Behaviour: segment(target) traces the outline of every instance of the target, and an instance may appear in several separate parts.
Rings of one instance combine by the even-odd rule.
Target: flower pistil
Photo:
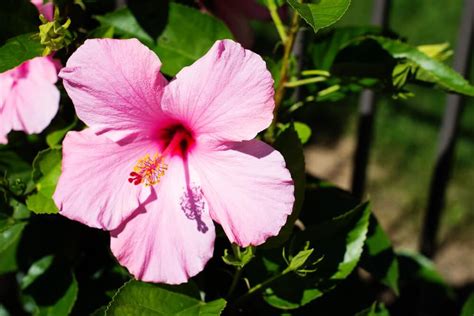
[[[152,186],[158,184],[160,181],[161,177],[163,177],[168,167],[163,160],[163,156],[157,153],[152,157],[147,153],[143,158],[139,159],[133,170],[130,174],[129,182],[135,185],[143,183],[147,186]]]

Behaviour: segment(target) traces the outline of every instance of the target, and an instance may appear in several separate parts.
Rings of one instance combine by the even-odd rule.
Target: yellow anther
[[[161,177],[163,177],[168,167],[167,164],[164,163],[163,158],[160,154],[156,153],[152,158],[148,153],[143,158],[139,159],[133,170],[130,174],[129,182],[137,185],[143,183],[147,186],[152,186],[158,184],[160,181]]]

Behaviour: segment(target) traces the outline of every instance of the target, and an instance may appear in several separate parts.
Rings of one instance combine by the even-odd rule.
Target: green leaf
[[[13,198],[10,198],[9,205],[12,207],[13,211],[12,217],[16,220],[23,220],[28,219],[31,215],[31,213],[26,206],[26,205],[20,202]]]
[[[153,38],[144,31],[138,22],[135,17],[128,8],[123,8],[116,11],[107,14],[102,16],[96,16],[95,18],[100,22],[101,26],[109,28],[113,27],[115,34],[119,35],[122,38],[135,38],[139,39],[142,43],[152,48],[154,42]]]
[[[311,136],[312,131],[310,127],[306,124],[301,122],[293,122],[294,128],[299,138],[301,143],[303,144],[307,143],[307,142]],[[289,127],[290,127],[291,123],[288,123],[281,126],[279,132],[280,133],[284,131]]]
[[[345,253],[342,261],[338,263],[338,271],[331,276],[331,280],[341,280],[347,277],[353,270],[356,266],[361,256],[368,229],[371,211],[369,203],[363,203],[348,213],[335,218],[330,223],[324,224],[313,229],[317,231],[316,236],[311,238],[316,238],[319,233],[323,239],[329,235],[325,234],[332,234],[350,223],[355,219],[356,221],[347,233],[345,240]],[[305,233],[309,236],[311,234],[309,231]],[[326,259],[328,257],[323,254]]]
[[[17,263],[16,256],[19,243],[20,242],[22,233],[27,223],[21,222],[17,222],[10,218],[0,220],[0,275],[14,271],[18,269]]]
[[[40,311],[39,316],[46,316],[65,315],[69,315],[73,308],[78,294],[78,284],[76,279],[73,274],[72,281],[63,296],[57,301],[52,305],[43,307],[40,307]]]
[[[298,219],[305,196],[305,163],[303,149],[301,142],[295,129],[294,124],[290,124],[287,128],[278,135],[273,145],[275,149],[279,151],[284,157],[286,165],[290,172],[295,185],[295,201],[291,215],[288,218],[286,223],[281,230],[278,236],[272,237],[265,243],[265,247],[277,247],[283,244],[290,236],[292,232],[294,223]]]
[[[299,252],[292,258],[288,267],[289,270],[295,271],[297,270],[305,264],[311,255],[313,253],[314,249],[304,249],[306,250],[302,250]]]
[[[214,43],[217,40],[221,39],[232,38],[232,35],[224,23],[216,18],[192,8],[176,3],[171,3],[167,26],[161,35],[158,39],[157,44],[154,50],[160,58],[163,64],[161,70],[165,74],[173,76],[184,67],[189,65],[204,55]]]
[[[140,1],[128,1],[127,4],[130,10],[134,15],[137,21],[146,32],[153,38],[157,38],[161,33],[164,29],[168,21],[169,4],[168,0],[163,1],[149,0],[144,0]]]
[[[30,285],[50,267],[53,261],[54,256],[50,255],[42,258],[33,263],[30,267],[26,275],[21,279],[20,284],[20,288],[23,290],[27,288]]]
[[[354,315],[357,316],[389,316],[390,314],[383,303],[380,303],[374,302],[370,307],[361,311]]]
[[[9,316],[11,315],[8,311],[4,306],[3,304],[0,304],[0,316]]]
[[[37,277],[32,284],[27,287],[22,298],[24,307],[28,311],[34,315],[39,316],[69,315],[71,312],[77,299],[78,291],[78,284],[76,279],[71,272],[63,269],[59,269],[53,265],[48,270]]]
[[[323,28],[327,27],[333,24],[339,20],[346,12],[350,5],[351,0],[320,0],[312,1],[315,3],[310,3],[304,4],[300,3],[296,0],[286,0],[302,17],[313,29],[315,33],[319,30]]]
[[[8,39],[22,34],[36,31],[40,21],[38,11],[32,3],[28,0],[2,0],[0,8],[0,44],[3,44],[4,41]]]
[[[0,222],[0,255],[7,250],[19,240],[24,229],[27,223],[21,222],[15,222],[8,219],[8,222],[4,221]]]
[[[418,279],[424,282],[434,284],[444,288],[448,288],[449,287],[441,275],[437,270],[433,262],[429,259],[421,254],[415,252],[407,251],[398,251],[397,253],[398,259],[400,263],[400,271],[407,275],[406,278],[409,279]]]
[[[226,305],[225,299],[220,299],[207,303],[179,292],[179,286],[168,287],[135,281],[130,281],[121,288],[113,298],[106,311],[106,315],[114,315],[118,316],[127,315],[141,315],[145,316],[150,315],[220,315]]]
[[[6,177],[11,184],[19,180],[26,184],[31,178],[31,165],[26,162],[16,153],[12,151],[2,150],[0,153],[0,177],[3,177],[6,173]]]
[[[235,247],[239,247],[237,254],[233,254],[229,253],[228,249],[224,249],[224,254],[222,257],[223,260],[226,264],[241,268],[242,268],[246,265],[251,261],[255,254],[255,247],[251,246],[247,247],[242,251],[241,251],[239,246],[235,245],[232,246]]]
[[[379,27],[371,26],[360,26],[356,27],[345,27],[337,28],[308,44],[310,45],[310,52],[313,62],[317,69],[326,70],[330,70],[333,63],[339,51],[346,47],[348,45],[356,38],[365,35],[371,34],[375,35],[379,34],[381,30]]]
[[[422,70],[426,81],[428,75],[432,79],[427,81],[437,84],[444,89],[466,95],[470,96],[474,96],[474,86],[470,85],[462,76],[452,69],[435,58],[431,58],[416,47],[400,41],[377,36],[369,36],[368,38],[375,40],[378,44],[392,56],[397,59],[407,60],[411,62]]]
[[[34,33],[29,33],[17,36],[8,40],[4,45],[0,47],[0,73],[8,70],[18,66],[24,62],[28,60],[41,55],[44,48],[40,43],[39,38]]]
[[[105,316],[106,314],[107,306],[103,306],[93,312],[90,316]]]
[[[62,156],[61,149],[46,149],[38,154],[33,163],[33,179],[36,184],[37,192],[29,196],[26,201],[27,207],[35,213],[40,214],[50,214],[57,213],[58,210],[52,198],[61,172],[61,166]]]
[[[99,26],[88,33],[88,38],[113,38],[115,33],[115,28],[112,26]]]
[[[297,233],[291,244],[293,248],[302,249],[301,245],[309,243],[314,250],[306,262],[313,265],[312,273],[304,275],[288,274],[266,289],[263,296],[266,302],[279,309],[293,309],[298,308],[308,303],[330,291],[339,283],[350,275],[358,263],[361,256],[368,229],[371,211],[368,203],[364,203],[349,211],[313,226],[308,226],[305,231]],[[265,260],[275,260],[269,257]]]
[[[471,293],[469,297],[467,299],[463,306],[460,316],[470,316],[474,315],[474,293]]]
[[[18,269],[17,258],[17,251],[21,238],[16,238],[16,240],[8,246],[5,250],[0,253],[0,275],[16,271]]]
[[[398,260],[388,237],[378,222],[374,215],[371,215],[367,237],[365,243],[363,255],[361,259],[360,266],[368,272],[375,278],[392,289],[398,296],[399,293],[398,279],[399,277],[399,269]]]
[[[69,125],[61,129],[54,131],[50,133],[46,136],[46,141],[49,147],[52,148],[57,147],[60,143],[68,131],[69,131],[73,128],[74,128],[77,123],[77,118],[75,118],[73,122]]]

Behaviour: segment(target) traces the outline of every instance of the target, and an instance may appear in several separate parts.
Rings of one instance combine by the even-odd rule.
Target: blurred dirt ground
[[[402,249],[417,250],[422,217],[425,205],[413,205],[411,209],[399,207],[409,201],[402,201],[408,198],[406,193],[392,189],[384,184],[392,182],[393,173],[389,172],[386,167],[381,165],[373,158],[369,164],[369,185],[366,197],[372,201],[374,211],[381,224],[389,235],[396,249]],[[474,234],[469,229],[459,229],[453,227],[441,232],[438,252],[434,260],[437,267],[448,283],[456,287],[474,282]],[[351,179],[352,160],[355,144],[354,139],[345,136],[338,141],[329,145],[325,144],[309,145],[305,147],[306,169],[310,174],[330,181],[349,191]]]

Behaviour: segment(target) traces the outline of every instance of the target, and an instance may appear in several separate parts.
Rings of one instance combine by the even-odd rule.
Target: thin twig
[[[278,111],[284,96],[285,90],[286,89],[285,84],[288,79],[288,72],[289,68],[290,58],[296,35],[298,31],[300,18],[298,13],[294,10],[292,18],[291,23],[286,40],[284,43],[284,54],[282,60],[282,65],[280,71],[280,78],[278,84],[276,88],[275,97],[275,104],[273,121],[269,129],[271,137],[273,137],[273,134],[278,117]]]

